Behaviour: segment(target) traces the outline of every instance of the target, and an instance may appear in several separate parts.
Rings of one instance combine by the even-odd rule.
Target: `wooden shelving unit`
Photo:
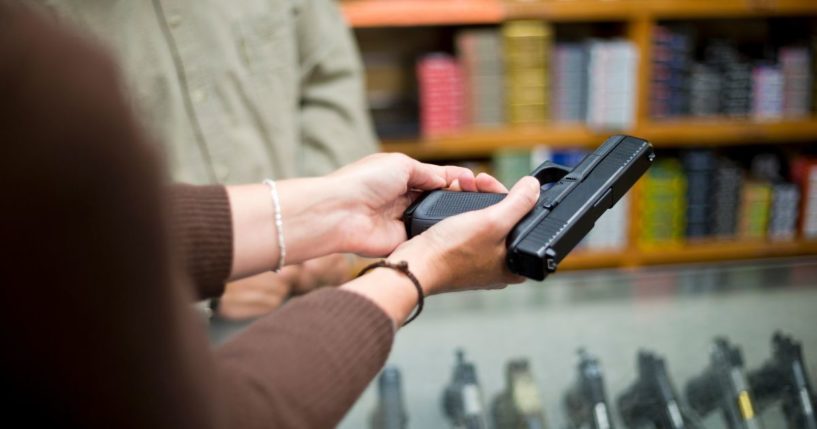
[[[638,19],[665,20],[699,18],[737,18],[771,16],[796,16],[804,14],[817,14],[817,2],[807,0],[583,0],[503,1],[497,0],[347,0],[342,3],[343,11],[349,24],[355,28],[372,27],[484,24],[497,23],[507,20],[532,18],[543,19],[555,22],[579,22],[622,21]]]
[[[432,161],[490,157],[499,148],[529,148],[543,144],[556,148],[594,148],[609,135],[623,132],[647,139],[659,148],[708,147],[783,142],[817,142],[817,117],[767,122],[728,118],[657,121],[650,118],[648,111],[652,34],[657,21],[767,17],[817,17],[817,0],[551,0],[529,1],[469,0],[347,0],[341,4],[349,24],[356,28],[369,27],[493,24],[514,19],[541,19],[553,22],[620,22],[626,26],[626,35],[639,49],[639,62],[637,75],[636,116],[634,126],[628,130],[594,130],[581,125],[556,125],[471,129],[427,139],[383,142],[383,150],[391,152],[402,152],[421,160]],[[659,249],[644,249],[635,244],[637,233],[631,228],[628,247],[614,251],[575,252],[564,260],[560,270],[635,266],[804,255],[817,255],[817,241],[770,242],[766,241],[721,241],[693,242],[677,246],[664,246]],[[638,212],[632,211],[631,224],[638,224]],[[637,185],[632,200],[637,200],[639,191]]]

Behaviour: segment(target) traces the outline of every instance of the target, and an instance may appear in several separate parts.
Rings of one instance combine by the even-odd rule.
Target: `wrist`
[[[433,245],[423,236],[419,235],[406,242],[397,248],[387,259],[392,262],[406,261],[409,269],[419,281],[425,295],[428,296],[439,292],[448,282],[444,265],[440,262],[441,258]]]
[[[334,253],[343,252],[343,229],[339,229],[338,225],[342,225],[344,204],[341,198],[331,192],[332,185],[323,177],[287,180],[279,183],[279,192],[281,200],[283,223],[285,233],[288,260],[295,263]]]
[[[418,296],[415,288],[410,279],[403,274],[392,269],[380,267],[373,269],[364,275],[348,282],[341,286],[342,289],[362,295],[372,301],[392,319],[397,327],[402,326],[417,304]]]

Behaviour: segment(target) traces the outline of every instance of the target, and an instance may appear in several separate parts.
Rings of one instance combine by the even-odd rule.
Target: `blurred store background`
[[[458,427],[567,427],[573,409],[564,404],[563,394],[577,377],[578,347],[598,360],[606,376],[608,423],[577,427],[655,427],[814,428],[813,390],[785,385],[791,395],[770,396],[757,371],[778,352],[801,350],[807,379],[813,386],[817,372],[817,157],[817,5],[813,0],[348,0],[340,3],[359,44],[366,69],[367,96],[383,150],[404,153],[424,161],[457,164],[492,173],[509,185],[546,159],[574,165],[611,134],[624,133],[651,140],[658,153],[656,164],[625,198],[609,211],[549,280],[483,296],[431,298],[425,316],[399,335],[391,360],[400,375],[385,374],[385,386],[399,378],[406,421],[383,427],[382,415],[371,422],[372,414],[381,402],[376,381],[340,427],[454,428],[441,403],[442,392],[451,381],[457,346],[465,352],[459,380],[461,410],[484,413],[484,424],[465,418]],[[643,372],[662,359],[674,384],[676,404],[647,388],[646,399],[664,398],[657,412],[668,424],[647,417],[651,409],[619,403],[619,398],[637,379],[636,355],[644,349]],[[687,394],[688,381],[700,375],[716,380],[718,371],[705,372],[721,351],[753,386],[710,387]],[[529,420],[498,416],[494,398],[514,376],[522,374],[516,403],[506,394],[503,410],[528,409]],[[467,385],[474,368],[482,385],[477,393]],[[528,363],[516,363],[506,381],[506,363],[519,357]],[[728,340],[716,347],[716,336]],[[588,404],[590,414],[602,412]]]
[[[457,164],[492,173],[509,186],[545,160],[574,166],[612,134],[630,134],[651,141],[658,160],[633,189],[599,220],[593,230],[545,282],[529,282],[497,292],[455,294],[428,298],[423,316],[399,333],[385,370],[372,383],[340,425],[341,429],[469,428],[526,429],[558,428],[817,429],[817,132],[817,0],[343,0],[340,5],[356,37],[366,70],[368,101],[383,151],[401,152],[426,162]],[[236,329],[223,323],[210,329],[216,343]]]

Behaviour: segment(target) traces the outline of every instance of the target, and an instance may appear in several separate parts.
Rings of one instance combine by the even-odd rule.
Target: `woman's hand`
[[[486,289],[503,287],[507,284],[521,282],[525,278],[512,274],[505,263],[506,249],[506,238],[511,230],[535,205],[539,197],[540,185],[534,177],[525,177],[518,182],[501,202],[485,209],[466,213],[443,220],[423,233],[399,246],[388,259],[392,261],[406,260],[411,270],[419,279],[427,294],[463,289]],[[490,176],[481,175],[477,177],[477,186],[483,192],[500,192],[505,188]]]
[[[410,203],[423,191],[444,188],[471,191],[478,190],[472,171],[461,167],[444,167],[422,163],[400,154],[376,154],[349,165],[329,175],[321,177],[283,180],[276,183],[281,209],[286,264],[293,264],[333,253],[354,253],[367,256],[385,256],[407,238],[401,216]],[[231,279],[235,280],[275,268],[280,258],[280,250],[277,244],[280,233],[273,220],[275,216],[270,189],[264,184],[229,186],[227,192],[230,200],[234,242],[234,252]]]
[[[485,209],[466,213],[443,220],[421,234],[400,245],[388,258],[392,262],[404,260],[408,262],[410,270],[418,279],[426,295],[453,290],[497,288],[509,283],[521,282],[523,278],[510,273],[505,264],[506,238],[513,226],[533,208],[539,198],[540,186],[537,180],[531,177],[526,177],[519,181],[502,201]],[[397,326],[401,325],[417,303],[417,294],[408,278],[392,269],[380,268],[341,286],[346,290],[363,295],[372,301],[391,317]],[[480,192],[502,192],[506,189],[495,179],[485,174],[481,174],[476,177],[474,185]]]
[[[407,207],[424,191],[445,188],[467,191],[477,191],[474,174],[466,168],[451,166],[444,167],[422,163],[401,154],[376,154],[344,167],[327,177],[338,191],[343,205],[344,220],[337,230],[340,235],[341,250],[368,256],[385,256],[407,239],[402,216]]]

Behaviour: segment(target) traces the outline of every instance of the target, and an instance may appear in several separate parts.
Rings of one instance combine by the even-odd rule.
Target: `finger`
[[[448,186],[453,179],[449,180],[446,169],[440,166],[424,163],[411,159],[411,165],[409,170],[408,187],[410,189],[432,190],[442,188]]]
[[[469,169],[458,166],[441,166],[423,163],[413,160],[413,165],[410,171],[408,187],[412,189],[432,190],[451,186],[454,181],[458,181],[462,190],[475,191],[477,187],[473,184],[474,178],[474,173]]]
[[[447,178],[453,178],[453,182],[458,182],[460,191],[474,192],[477,190],[473,171],[464,167],[454,166],[446,166],[445,169]]]
[[[300,265],[289,265],[282,268],[276,273],[271,273],[272,278],[271,280],[284,283],[288,285],[291,285],[296,282],[298,278],[303,267]]]
[[[455,179],[446,189],[448,190],[455,191],[462,191],[462,189],[460,185],[459,179]]]
[[[525,176],[516,183],[505,198],[498,203],[483,210],[489,213],[498,221],[499,227],[504,229],[509,230],[523,218],[526,214],[532,210],[538,200],[540,189],[539,182],[534,178],[530,176]]]
[[[407,196],[409,201],[409,205],[414,202],[421,197],[424,193],[425,192],[419,191],[408,191]]]
[[[278,294],[273,291],[257,291],[259,290],[249,291],[244,290],[239,294],[233,294],[222,298],[223,300],[232,304],[245,306],[262,305],[267,305],[280,299],[280,294]]]
[[[475,184],[478,192],[506,193],[508,192],[508,189],[500,182],[492,176],[486,173],[479,173],[475,179]]]
[[[421,194],[421,192],[414,191],[405,194],[397,198],[391,206],[385,212],[388,217],[394,219],[401,219],[405,211]]]

